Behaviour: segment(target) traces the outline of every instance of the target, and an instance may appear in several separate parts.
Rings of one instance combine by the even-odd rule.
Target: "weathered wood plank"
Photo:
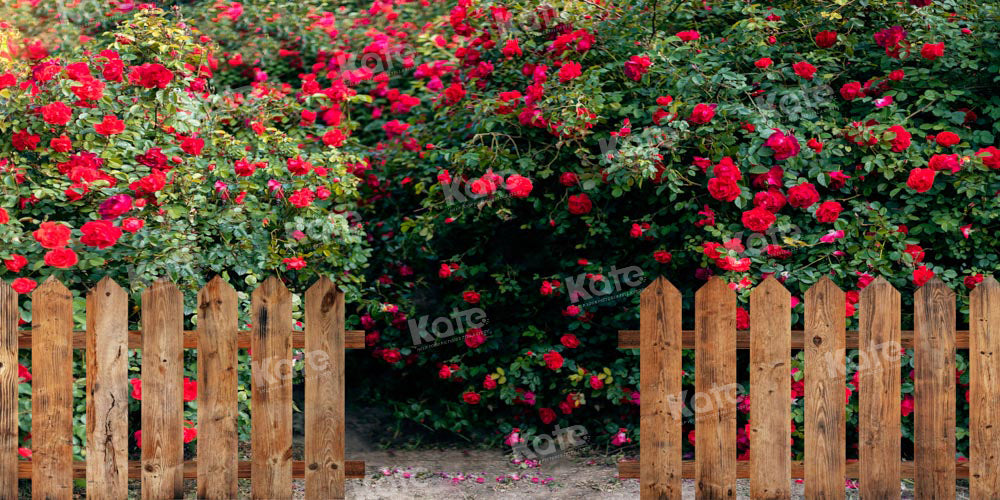
[[[183,494],[183,319],[183,298],[179,289],[169,281],[159,280],[142,293],[142,323],[144,335],[142,363],[143,398],[141,403],[142,443],[141,457],[143,470],[141,487],[143,499],[167,499],[180,498]]]
[[[38,499],[72,499],[72,440],[73,382],[71,338],[74,324],[73,317],[72,296],[69,290],[54,277],[50,278],[32,293],[32,313],[33,329],[37,334],[37,346],[32,352],[33,379],[32,384],[32,442],[34,467],[32,478],[32,497]]]
[[[129,401],[127,333],[128,329],[128,296],[111,278],[104,278],[87,295],[87,349],[86,353],[87,379],[87,498],[116,500],[128,497],[128,405]]]
[[[19,438],[18,434],[18,391],[19,379],[18,372],[17,331],[19,315],[18,306],[18,294],[5,282],[0,279],[0,498],[18,498],[18,483],[17,479]]]
[[[860,299],[860,340],[863,369],[859,370],[859,397],[860,401],[859,432],[859,458],[861,465],[860,489],[863,498],[900,499],[900,459],[901,455],[900,406],[900,348],[900,293],[888,282],[880,276],[862,291]]]
[[[306,499],[341,499],[345,497],[344,452],[345,413],[344,338],[345,304],[344,295],[328,278],[322,277],[306,293],[305,305],[306,309],[305,414]]]
[[[790,294],[774,277],[768,277],[753,290],[750,297],[750,329],[751,333],[750,366],[750,399],[752,403],[750,418],[751,497],[772,499],[790,498],[790,468],[791,410],[790,335],[791,325]]]
[[[252,471],[252,497],[256,500],[287,499],[291,498],[292,410],[291,341],[292,319],[291,295],[282,282],[272,276],[253,292],[251,300],[253,328],[251,339],[252,357],[252,413],[251,417],[253,462]]]
[[[345,461],[346,479],[365,479],[365,461]],[[31,461],[19,461],[16,470],[19,479],[30,479],[32,475],[33,465]],[[184,462],[183,473],[185,479],[193,480],[197,478],[197,459]],[[140,479],[142,474],[142,466],[140,461],[129,461],[128,466],[128,479]],[[251,461],[240,461],[238,465],[238,479],[251,479]],[[305,476],[305,461],[293,461],[292,466],[292,478],[302,480]],[[83,480],[86,476],[86,463],[82,461],[74,461],[72,465],[74,478]]]
[[[955,432],[956,415],[955,352],[956,298],[954,292],[936,277],[919,289],[915,295],[914,307],[915,341],[914,359],[915,377],[914,458],[916,465],[915,497],[929,499],[955,498],[955,482],[954,459],[956,451]]]
[[[620,461],[618,465],[619,479],[639,479],[640,471],[640,461],[636,460]],[[955,460],[956,478],[970,478],[970,469],[975,466],[974,462]],[[682,474],[684,479],[696,479],[696,461],[682,461]],[[736,474],[738,479],[750,479],[750,461],[737,461]],[[846,464],[845,470],[846,478],[857,479],[860,475],[860,464],[856,461],[851,461]],[[915,474],[914,462],[910,461],[900,462],[901,477],[909,479],[913,478]],[[791,466],[792,478],[797,479],[803,478],[805,474],[805,466],[803,461],[793,461]],[[992,498],[992,496],[983,496],[979,498]],[[804,498],[814,498],[808,496]]]
[[[199,327],[198,366],[198,438],[197,443],[198,471],[197,486],[199,499],[236,499],[238,492],[237,469],[238,460],[237,405],[237,357],[236,336],[238,329],[238,298],[234,288],[216,276],[198,293],[198,323]]]
[[[643,291],[640,297],[640,326],[642,350],[640,357],[640,389],[643,399],[640,409],[640,426],[642,430],[641,455],[644,460],[641,465],[640,499],[681,499],[682,413],[679,408],[683,403],[681,382],[682,366],[680,336],[682,321],[682,298],[680,292],[663,277],[659,277]]]
[[[726,499],[735,497],[736,461],[736,445],[734,437],[736,433],[736,297],[722,278],[715,276],[696,293],[696,364],[694,408],[695,414],[697,471],[696,476],[698,498],[707,499]]]
[[[1000,408],[1000,284],[990,275],[970,295],[970,323],[971,335],[970,358],[970,417],[969,421],[971,469],[970,480],[970,498],[975,500],[995,498],[1000,492]]]
[[[619,330],[618,349],[640,349],[639,330]],[[791,330],[791,350],[804,349],[807,342],[803,339],[808,338],[803,330]],[[966,330],[957,330],[956,335],[956,349],[970,349],[969,337],[970,332]],[[858,331],[845,331],[845,349],[858,349],[859,345]],[[750,349],[749,331],[742,330],[737,332],[737,349],[746,350]],[[682,334],[683,349],[693,349],[695,345],[695,330],[684,330]],[[902,348],[913,348],[914,330],[903,330],[901,340]]]
[[[805,335],[810,341],[806,343],[804,372],[805,390],[805,450],[804,459],[805,497],[813,499],[845,498],[846,420],[844,396],[846,383],[845,336],[845,320],[846,295],[828,277],[824,277],[807,291],[805,298]]]
[[[365,349],[365,332],[360,330],[351,330],[346,332],[345,349]],[[18,349],[32,349],[31,341],[32,335],[31,330],[18,330]],[[183,345],[185,349],[198,349],[198,331],[185,331]],[[138,331],[130,331],[128,335],[128,349],[142,349],[142,330]],[[77,331],[73,333],[72,345],[73,349],[86,349],[86,338],[85,331]],[[248,330],[237,332],[237,347],[243,349],[249,348],[251,344],[250,339],[251,332]],[[292,335],[293,348],[305,348],[305,335],[303,331],[295,331]]]

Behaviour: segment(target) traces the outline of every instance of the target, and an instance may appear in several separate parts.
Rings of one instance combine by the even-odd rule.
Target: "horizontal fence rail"
[[[829,278],[823,278],[805,294],[805,329],[790,330],[790,293],[774,278],[766,279],[750,293],[750,331],[737,333],[735,294],[719,276],[711,279],[695,295],[695,330],[681,330],[681,293],[662,276],[641,292],[640,331],[620,331],[619,348],[640,350],[641,435],[639,460],[619,462],[619,477],[640,479],[640,498],[681,498],[681,478],[695,479],[698,498],[734,498],[736,478],[749,478],[752,498],[790,498],[790,479],[804,478],[806,498],[844,498],[846,478],[858,478],[862,498],[900,498],[900,478],[913,478],[916,498],[955,498],[956,478],[969,478],[971,498],[1000,498],[1000,386],[1000,284],[989,276],[970,295],[970,330],[957,332],[955,293],[936,277],[914,294],[914,331],[901,331],[901,294],[881,277],[860,292],[858,331],[846,332],[845,295]],[[792,349],[805,349],[805,460],[790,460],[790,357]],[[737,461],[735,440],[736,408],[736,350],[750,350],[750,461]],[[955,350],[969,348],[970,400],[970,460],[956,460],[956,413]],[[846,425],[845,402],[847,349],[859,349],[864,362],[859,368],[859,460],[846,461]],[[914,348],[914,461],[901,461],[901,348]],[[681,350],[695,348],[695,392],[688,401],[681,389]],[[681,460],[683,408],[693,413],[695,424],[695,460]]]
[[[238,331],[238,303],[235,290],[216,276],[198,294],[199,330],[184,332],[183,297],[178,287],[165,280],[155,282],[142,293],[141,331],[128,331],[128,297],[123,289],[106,277],[87,294],[87,330],[74,333],[72,295],[58,280],[51,278],[32,292],[32,329],[18,329],[18,296],[6,283],[0,282],[0,498],[17,498],[17,479],[31,479],[34,498],[71,498],[74,479],[86,479],[87,498],[127,498],[129,479],[141,479],[142,499],[181,498],[184,479],[197,479],[198,498],[227,499],[238,496],[237,479],[251,479],[252,498],[291,499],[293,478],[306,480],[306,499],[344,498],[344,479],[364,478],[365,462],[344,459],[344,348],[364,348],[364,332],[344,331],[344,295],[327,278],[321,278],[305,294],[305,331],[292,331],[291,294],[278,278],[268,278],[251,296],[252,330]],[[183,460],[183,349],[198,349],[198,421],[197,460]],[[237,461],[237,352],[238,348],[252,348],[251,461]],[[32,350],[32,460],[18,461],[18,406],[17,349]],[[142,412],[143,443],[140,461],[128,461],[128,349],[142,349]],[[73,349],[86,349],[87,397],[87,461],[73,461]],[[305,348],[305,461],[292,461],[292,348]]]

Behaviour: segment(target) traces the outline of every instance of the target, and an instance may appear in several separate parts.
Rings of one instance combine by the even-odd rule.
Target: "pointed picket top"
[[[891,290],[891,294],[899,295],[899,291],[888,281],[883,276],[877,276],[868,286],[861,290],[860,297],[862,300],[868,296],[872,296],[881,291]]]
[[[197,295],[199,311],[202,311],[211,308],[213,299],[218,304],[222,303],[224,297],[236,296],[236,291],[232,286],[218,275],[216,275],[204,286],[199,291]]]
[[[772,276],[769,276],[755,287],[751,292],[751,298],[759,295],[762,297],[770,295],[784,295],[788,297],[788,301],[790,304],[791,296],[789,291],[783,286],[781,282],[776,279]]]
[[[679,291],[671,282],[661,275],[643,289],[639,297],[658,295],[668,295],[679,294]]]
[[[142,296],[144,297],[148,294],[155,292],[166,293],[180,292],[179,288],[170,280],[164,277],[158,279],[152,283],[143,291]]]
[[[827,296],[846,293],[832,280],[829,275],[825,275],[809,288],[806,293],[806,300],[808,301],[810,297],[814,296],[817,294],[821,294],[821,296]]]
[[[696,292],[696,297],[703,295],[718,293],[723,294],[727,293],[735,295],[733,291],[729,286],[725,279],[720,276],[714,276]]]
[[[270,276],[255,289],[251,295],[251,300],[263,300],[265,304],[269,298],[277,298],[291,294],[283,282],[275,276]]]
[[[306,291],[306,296],[314,295],[318,293],[325,293],[330,290],[334,292],[342,292],[344,291],[325,275],[323,275]]]
[[[44,283],[36,288],[32,293],[32,298],[43,295],[63,295],[67,296],[71,295],[70,291],[64,286],[60,280],[53,275],[50,275],[44,282]]]
[[[949,298],[955,300],[955,292],[937,276],[936,276],[919,288],[914,295],[914,299],[918,302],[925,300],[934,300],[935,296],[939,300],[945,300]]]
[[[995,294],[1000,293],[1000,283],[991,275],[987,275],[982,282],[977,285],[970,294],[970,299],[974,300],[985,294]]]
[[[125,295],[125,291],[109,276],[106,276],[97,283],[88,293],[88,295],[93,294],[97,294],[99,297],[102,293],[106,297],[121,295]]]

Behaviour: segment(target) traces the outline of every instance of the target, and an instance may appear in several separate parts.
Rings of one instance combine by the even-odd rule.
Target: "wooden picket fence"
[[[86,478],[88,499],[127,499],[127,479],[140,479],[143,499],[182,498],[184,479],[197,479],[198,499],[236,499],[238,478],[250,478],[253,499],[292,498],[292,478],[305,478],[307,499],[344,498],[344,478],[364,478],[364,463],[344,459],[344,348],[364,348],[363,332],[344,332],[344,295],[325,277],[305,293],[305,331],[293,331],[292,296],[280,280],[272,276],[251,294],[252,330],[238,330],[238,303],[236,291],[217,276],[198,293],[198,331],[184,331],[183,295],[175,285],[161,279],[142,292],[141,331],[128,331],[128,294],[107,277],[87,294],[87,331],[74,332],[72,295],[58,280],[50,279],[32,293],[32,330],[18,331],[18,295],[0,280],[0,499],[17,499],[19,478],[31,480],[33,498],[72,499],[74,478]],[[252,462],[238,462],[237,405],[237,348],[252,348]],[[197,460],[183,460],[183,349],[198,349]],[[18,348],[32,350],[32,461],[18,460]],[[318,362],[305,362],[305,461],[292,461],[292,348],[302,348]],[[73,349],[86,349],[87,395],[86,462],[73,462]],[[128,462],[128,349],[142,349],[141,461]]]
[[[901,331],[900,293],[881,277],[861,291],[859,332],[845,332],[845,293],[826,277],[805,293],[805,330],[791,331],[790,293],[771,277],[750,293],[750,332],[736,332],[736,295],[719,276],[712,279],[695,294],[695,331],[682,331],[681,293],[662,276],[642,292],[639,331],[620,331],[619,348],[640,349],[641,439],[639,460],[619,463],[620,477],[640,479],[641,499],[681,498],[681,478],[695,478],[698,498],[734,498],[736,478],[749,478],[753,498],[789,498],[791,478],[804,478],[805,498],[845,498],[845,478],[858,478],[862,498],[881,499],[900,498],[900,478],[913,478],[917,498],[955,498],[956,477],[969,478],[971,499],[1000,498],[1000,347],[1000,284],[989,276],[971,294],[970,331],[956,331],[955,293],[936,278],[915,293],[914,331]],[[750,461],[736,461],[736,395],[716,396],[720,388],[735,390],[737,379],[737,349],[750,349]],[[803,462],[791,461],[790,438],[791,349],[805,350],[805,453]],[[846,462],[845,349],[859,349],[864,365],[859,377],[859,461]],[[901,373],[900,348],[914,348],[915,386],[914,461],[901,461]],[[956,349],[969,349],[970,396],[969,461],[956,461]],[[680,408],[683,404],[681,348],[695,348],[695,393],[689,404],[695,416],[695,461],[681,461],[682,423]]]

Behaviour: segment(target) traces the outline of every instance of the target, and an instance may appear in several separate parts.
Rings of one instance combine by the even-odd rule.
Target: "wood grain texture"
[[[809,339],[805,346],[804,380],[805,384],[805,452],[804,456],[805,496],[811,499],[843,499],[845,495],[846,421],[844,396],[846,384],[845,337],[845,319],[846,294],[825,276],[805,293],[805,338]]]
[[[129,399],[127,334],[128,330],[128,296],[112,279],[105,277],[87,295],[87,348],[86,352],[87,380],[87,498],[116,500],[128,497],[128,409]]]
[[[915,373],[914,405],[916,409],[914,419],[914,459],[917,470],[915,485],[915,499],[938,499],[955,498],[955,482],[954,459],[956,451],[955,436],[956,412],[955,353],[956,295],[941,280],[935,277],[918,290],[914,298],[915,347],[913,360]]]
[[[345,444],[344,440],[345,424],[344,324],[345,318],[345,306],[344,295],[327,277],[322,277],[305,294],[305,307],[306,356],[305,363],[305,425],[306,499],[342,499],[345,495]]]
[[[346,332],[345,349],[365,349],[365,331],[351,330]],[[143,342],[141,330],[128,331],[128,348],[141,350]],[[32,330],[18,330],[18,349],[31,349]],[[198,331],[184,331],[184,349],[198,349]],[[86,336],[85,331],[74,331],[72,345],[74,349],[86,349]],[[247,330],[237,332],[237,347],[243,349],[249,348],[251,331]],[[292,335],[293,348],[305,348],[305,336],[303,331],[295,331]]]
[[[639,330],[619,330],[618,349],[640,349]],[[808,342],[805,330],[791,330],[791,348],[795,350],[804,349]],[[969,337],[970,332],[966,330],[957,330],[956,335],[956,349],[970,349]],[[847,349],[859,349],[859,331],[845,331],[845,345]],[[749,331],[741,330],[737,332],[737,350],[750,350]],[[684,330],[682,333],[683,349],[695,349],[695,330]],[[903,348],[912,348],[914,344],[914,330],[903,330],[901,340]]]
[[[365,479],[365,461],[345,461],[346,479]],[[17,468],[18,479],[30,479],[32,475],[33,465],[31,461],[19,461]],[[183,473],[184,479],[193,480],[197,478],[197,460],[184,461]],[[140,479],[142,474],[141,461],[129,461],[128,466],[129,479]],[[240,461],[238,465],[238,479],[251,479],[251,461]],[[293,461],[292,466],[292,478],[302,480],[305,476],[305,461]],[[86,463],[82,461],[74,461],[72,465],[74,478],[83,480],[86,476]]]
[[[763,499],[786,499],[791,497],[790,481],[791,469],[790,447],[791,433],[790,427],[791,417],[790,331],[791,327],[790,293],[774,277],[768,277],[751,292],[750,301],[750,400],[752,404],[750,418],[751,497]]]
[[[291,295],[282,282],[271,276],[252,293],[251,308],[253,327],[251,339],[252,359],[252,413],[251,417],[252,437],[252,498],[258,500],[291,499],[292,413],[291,339],[292,321]]]
[[[970,386],[970,417],[969,421],[971,470],[970,479],[970,498],[975,500],[997,498],[1000,494],[1000,410],[1000,284],[990,275],[970,295]]]
[[[142,363],[143,398],[141,403],[142,443],[141,455],[143,471],[141,488],[143,500],[181,498],[183,494],[183,323],[183,299],[178,287],[167,281],[160,279],[142,293],[142,322],[144,337]]]
[[[72,296],[68,289],[52,276],[46,282],[35,290],[32,297],[32,313],[33,329],[38,335],[36,348],[32,352],[33,389],[32,406],[32,459],[35,464],[32,477],[32,497],[36,499],[72,499],[72,443],[73,383],[71,338],[74,324],[73,319]]]
[[[696,476],[696,490],[699,498],[710,499],[735,498],[736,460],[735,438],[736,432],[736,296],[721,277],[712,277],[695,295],[696,309],[695,329],[696,333],[696,357],[695,394],[693,404],[695,414],[697,471]]]
[[[900,294],[892,285],[880,276],[860,293],[860,342],[861,346],[859,376],[859,458],[861,465],[860,490],[863,498],[900,499],[900,459],[901,455],[900,400]]]
[[[16,499],[18,495],[18,456],[17,451],[19,443],[18,428],[18,389],[19,381],[18,372],[17,331],[19,314],[17,293],[4,281],[0,279],[0,498]]]
[[[627,460],[618,462],[619,479],[638,479],[640,474],[640,462],[636,460]],[[682,474],[684,479],[694,479],[696,475],[696,461],[682,461]],[[956,469],[956,478],[966,478],[970,476],[970,461],[956,461],[954,465]],[[737,461],[736,474],[738,479],[750,479],[750,461]],[[902,478],[913,478],[915,474],[914,461],[901,461],[899,465]],[[861,467],[857,461],[851,461],[846,464],[846,478],[859,479]],[[793,461],[791,467],[793,479],[803,478],[805,473],[805,466],[803,461]],[[995,496],[983,496],[979,498],[994,498]],[[805,496],[804,498],[810,499],[813,497]]]
[[[642,350],[640,356],[640,393],[644,399],[640,407],[641,457],[640,499],[681,499],[681,471],[683,399],[681,380],[682,366],[680,335],[682,327],[682,298],[680,292],[662,276],[644,289],[640,297],[640,326]]]
[[[237,409],[237,364],[238,298],[234,288],[216,276],[198,293],[198,315],[199,335],[198,358],[198,438],[197,442],[198,472],[197,485],[199,499],[236,499],[238,490],[237,473],[238,456]]]

